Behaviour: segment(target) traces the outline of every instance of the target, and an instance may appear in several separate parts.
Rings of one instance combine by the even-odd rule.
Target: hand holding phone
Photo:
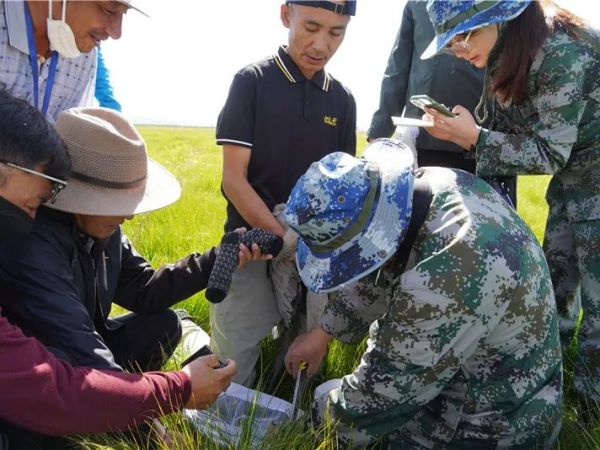
[[[430,108],[435,110],[441,114],[452,118],[456,116],[448,107],[441,103],[433,99],[427,95],[414,95],[410,97],[410,101],[416,106],[426,112],[424,108]]]
[[[187,375],[191,383],[191,394],[186,403],[186,407],[190,409],[205,409],[221,395],[230,385],[233,377],[237,373],[236,363],[232,360],[228,360],[226,365],[219,361],[215,355],[211,355],[212,351],[208,346],[204,346],[185,361],[181,371]],[[216,368],[214,365],[218,360]]]

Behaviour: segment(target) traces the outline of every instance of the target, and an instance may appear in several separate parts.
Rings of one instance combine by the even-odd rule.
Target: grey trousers
[[[211,305],[210,313],[211,333],[211,348],[222,359],[229,358],[236,361],[238,372],[232,381],[249,387],[253,383],[255,376],[255,366],[260,354],[260,344],[263,339],[270,334],[274,326],[282,320],[273,291],[271,283],[267,275],[267,261],[257,261],[248,264],[234,274],[228,295],[221,303]]]

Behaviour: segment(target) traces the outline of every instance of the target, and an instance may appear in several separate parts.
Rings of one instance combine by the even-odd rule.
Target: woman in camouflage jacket
[[[458,105],[454,109],[456,118],[448,118],[434,111],[427,111],[436,124],[429,132],[436,137],[457,143],[467,150],[476,151],[478,176],[529,174],[553,174],[546,196],[549,207],[544,243],[544,250],[550,269],[559,311],[563,345],[570,343],[579,313],[579,292],[584,313],[579,335],[579,356],[584,364],[577,364],[575,382],[577,391],[598,400],[600,395],[600,76],[600,34],[571,13],[550,2],[523,1],[482,2],[442,0],[429,0],[428,9],[437,36],[422,57],[426,58],[440,51],[448,51],[478,67],[488,67],[484,95],[489,94],[495,98],[495,115],[491,129],[480,128],[468,110]],[[475,111],[478,121],[488,114]]]

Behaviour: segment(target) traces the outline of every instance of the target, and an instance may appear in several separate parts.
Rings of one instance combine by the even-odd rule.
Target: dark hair
[[[45,174],[64,179],[69,176],[71,169],[70,158],[64,143],[52,125],[48,123],[42,114],[35,108],[25,101],[14,97],[4,90],[0,84],[0,159],[6,161],[32,169],[39,165],[43,165]]]
[[[549,1],[532,1],[528,7],[516,18],[507,22],[498,45],[498,55],[490,72],[491,83],[490,88],[491,93],[502,102],[510,101],[518,103],[524,100],[528,94],[527,86],[531,65],[536,55],[549,35],[557,29],[577,38],[579,28],[583,26],[583,19]]]

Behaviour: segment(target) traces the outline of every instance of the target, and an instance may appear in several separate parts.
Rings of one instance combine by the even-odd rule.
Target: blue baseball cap
[[[518,16],[525,10],[532,0],[428,0],[427,9],[436,35],[430,44],[421,56],[421,59],[427,59],[432,57],[448,44],[454,36],[493,24],[511,20]]]
[[[296,262],[303,282],[313,292],[329,292],[337,290],[375,271],[394,255],[401,243],[410,220],[414,180],[413,171],[413,158],[411,150],[399,141],[391,139],[380,139],[369,146],[361,159],[342,152],[333,153],[312,164],[306,173],[298,180],[289,197],[285,214],[286,221],[299,235],[296,253]]]

